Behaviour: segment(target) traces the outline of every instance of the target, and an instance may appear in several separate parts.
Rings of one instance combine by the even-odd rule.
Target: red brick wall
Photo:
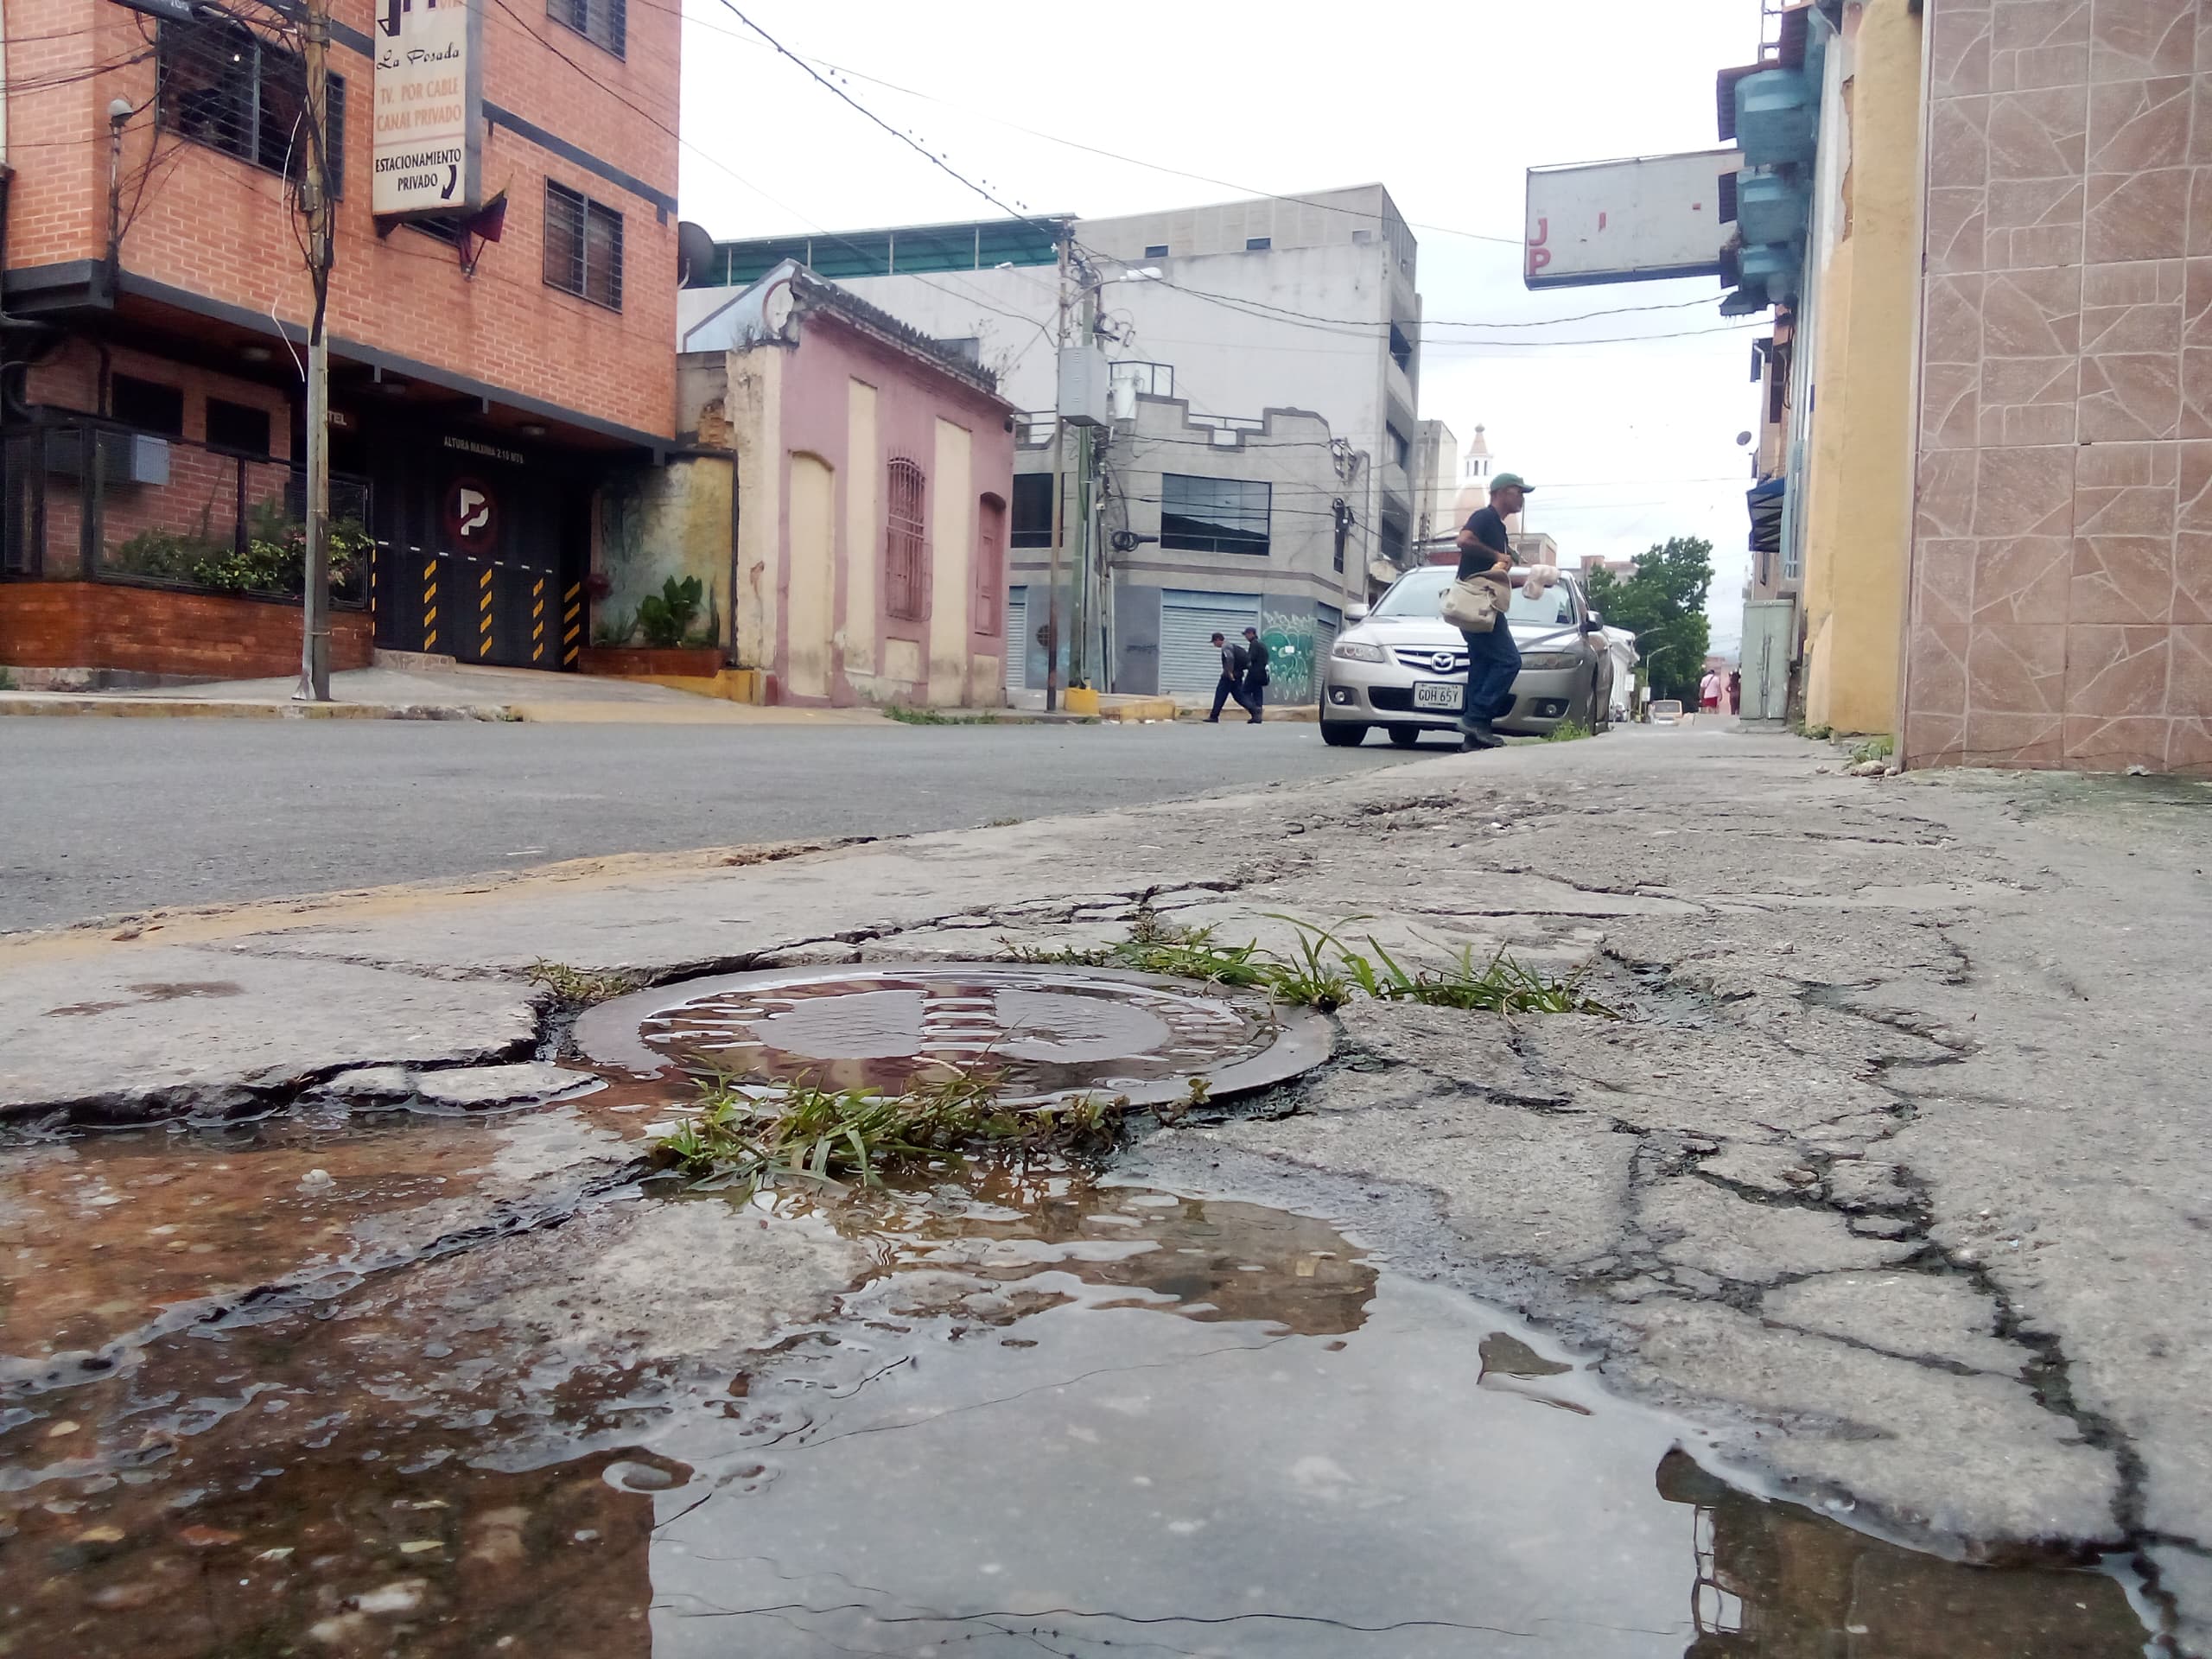
[[[642,199],[498,127],[482,147],[486,191],[509,190],[504,241],[486,250],[474,280],[461,275],[453,249],[404,228],[378,239],[370,210],[373,103],[371,61],[334,42],[331,67],[347,81],[345,180],[331,295],[334,334],[634,429],[671,435],[677,226]],[[155,92],[151,19],[105,0],[15,0],[9,11],[9,157],[17,169],[10,209],[8,261],[12,268],[101,257],[105,251],[108,148],[105,109],[118,96],[143,105]],[[156,149],[150,112],[127,126],[122,153],[125,207],[138,207],[122,243],[125,270],[298,324],[308,316],[309,295],[280,179],[255,165],[168,135]],[[629,8],[626,59],[618,59],[545,16],[543,0],[491,0],[485,19],[485,97],[671,195],[676,191],[678,16],[672,5]],[[619,315],[545,285],[541,278],[544,190],[549,176],[622,213],[625,226],[624,302]],[[336,19],[365,33],[372,28],[371,0],[337,0]],[[40,85],[98,62],[124,66],[64,85]]]
[[[297,605],[231,596],[183,593],[109,582],[17,582],[0,584],[0,665],[25,668],[96,668],[225,679],[282,676],[297,669],[301,652],[301,613]],[[373,658],[372,622],[365,613],[342,611],[333,615],[331,652],[334,669],[365,668]]]
[[[262,410],[270,415],[272,455],[280,461],[288,458],[291,429],[289,400],[264,384],[205,370],[194,365],[118,346],[110,352],[110,373],[137,377],[178,388],[184,392],[184,438],[195,443],[207,441],[207,401],[211,397]],[[82,340],[72,340],[28,372],[28,401],[86,413],[99,413],[99,356],[94,346]]]

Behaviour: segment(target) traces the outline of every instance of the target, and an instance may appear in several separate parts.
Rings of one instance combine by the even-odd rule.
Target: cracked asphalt
[[[1975,774],[1844,779],[1832,751],[1788,738],[1695,730],[1512,749],[1227,796],[857,846],[620,861],[512,878],[149,918],[125,940],[86,929],[0,943],[0,1115],[114,1122],[284,1109],[350,1068],[559,1058],[559,1027],[525,972],[538,959],[657,978],[807,962],[975,956],[1109,943],[1127,934],[1141,900],[1175,922],[1286,949],[1294,915],[1421,960],[1504,948],[1531,966],[1576,971],[1624,1016],[1497,1016],[1355,1002],[1338,1014],[1335,1058],[1300,1081],[1137,1143],[1125,1168],[1158,1188],[1211,1192],[1325,1219],[1391,1262],[1513,1308],[1600,1364],[1610,1387],[1705,1425],[1718,1460],[1891,1535],[1993,1561],[2115,1553],[2133,1563],[2170,1651],[2212,1654],[2212,1162],[2204,1128],[2204,942],[2212,937],[2212,791],[2173,782]],[[620,1305],[644,1280],[595,1276],[587,1257],[569,1294]],[[844,1269],[761,1269],[799,1301]],[[582,1154],[543,1173],[575,1181]]]

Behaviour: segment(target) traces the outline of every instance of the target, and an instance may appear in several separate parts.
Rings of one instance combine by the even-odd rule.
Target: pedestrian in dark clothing
[[[1243,685],[1244,704],[1249,709],[1251,723],[1262,723],[1265,688],[1271,681],[1268,671],[1269,651],[1254,627],[1244,628],[1246,665]]]
[[[1740,713],[1741,678],[1740,671],[1732,670],[1727,677],[1726,689],[1727,710],[1732,715]]]
[[[1224,702],[1233,700],[1249,713],[1252,712],[1250,705],[1246,702],[1243,685],[1247,671],[1247,654],[1242,646],[1229,643],[1223,633],[1217,632],[1210,637],[1220,657],[1220,671],[1211,710],[1206,720],[1211,723],[1218,723]]]
[[[1518,474],[1501,472],[1491,479],[1489,505],[1472,513],[1458,537],[1459,578],[1481,577],[1495,583],[1499,589],[1494,624],[1487,632],[1462,632],[1469,649],[1468,676],[1460,721],[1464,749],[1493,748],[1503,745],[1491,723],[1510,713],[1514,705],[1513,687],[1522,663],[1506,615],[1511,595],[1510,572],[1515,562],[1504,520],[1522,510],[1530,488]]]

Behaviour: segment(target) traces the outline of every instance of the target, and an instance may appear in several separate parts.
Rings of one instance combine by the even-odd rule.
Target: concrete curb
[[[435,721],[551,724],[674,724],[741,727],[872,724],[892,718],[871,709],[800,709],[747,705],[700,696],[694,703],[661,703],[580,699],[543,702],[391,704],[348,702],[312,703],[71,693],[0,692],[0,716],[184,719],[201,718]],[[1108,708],[1095,715],[1014,709],[942,710],[943,721],[918,721],[911,723],[1085,726],[1176,719],[1173,700],[1152,697]]]
[[[454,721],[517,722],[531,717],[519,706],[504,704],[485,705],[323,703],[282,703],[60,694],[0,694],[0,716],[62,716],[170,719],[204,718]]]
[[[1300,703],[1266,707],[1262,717],[1265,722],[1293,722],[1314,723],[1318,721],[1318,710],[1313,705]],[[1204,722],[1211,712],[1211,701],[1202,703],[1177,704],[1175,718],[1180,721]],[[1224,709],[1224,723],[1230,721],[1231,711]]]

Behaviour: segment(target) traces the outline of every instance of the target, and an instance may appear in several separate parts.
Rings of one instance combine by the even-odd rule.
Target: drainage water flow
[[[846,1202],[632,1193],[553,1225],[412,1262],[407,1255],[534,1181],[635,1148],[639,1104],[611,1095],[496,1120],[352,1119],[111,1136],[0,1150],[0,1656],[453,1656],[1200,1655],[1936,1656],[1960,1659],[2120,1659],[2147,1637],[2121,1580],[2103,1572],[1974,1568],[1899,1548],[1705,1473],[1684,1427],[1607,1398],[1587,1372],[1506,1314],[1389,1270],[1326,1223],[1253,1205],[1123,1185],[1077,1168],[976,1165]],[[317,1287],[267,1318],[242,1306],[163,1332],[151,1312],[194,1299],[212,1310],[275,1278]]]

